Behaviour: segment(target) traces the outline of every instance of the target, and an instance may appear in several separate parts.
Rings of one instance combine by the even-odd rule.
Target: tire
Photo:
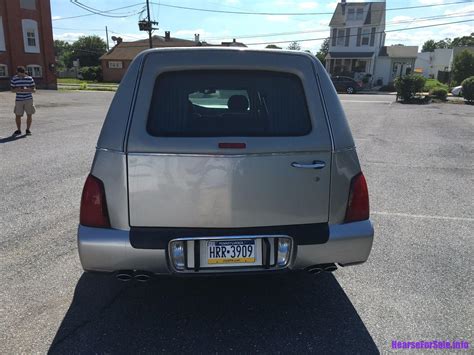
[[[355,93],[355,91],[353,87],[350,86],[346,88],[346,92],[347,94],[351,94]]]

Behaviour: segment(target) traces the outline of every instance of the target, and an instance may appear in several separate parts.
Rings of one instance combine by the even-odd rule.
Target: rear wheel
[[[355,92],[354,88],[349,86],[349,87],[346,88],[347,95],[348,94],[353,94]]]

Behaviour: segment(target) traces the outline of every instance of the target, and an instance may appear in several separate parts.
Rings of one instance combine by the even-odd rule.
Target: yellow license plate
[[[256,259],[256,253],[255,240],[250,239],[248,240],[230,240],[208,241],[207,248],[207,252],[208,264],[238,264],[255,263]]]

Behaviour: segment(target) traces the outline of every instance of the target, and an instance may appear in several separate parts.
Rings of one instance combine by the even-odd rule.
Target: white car
[[[455,96],[461,97],[463,95],[462,92],[462,86],[458,86],[454,87],[451,91],[452,95]]]

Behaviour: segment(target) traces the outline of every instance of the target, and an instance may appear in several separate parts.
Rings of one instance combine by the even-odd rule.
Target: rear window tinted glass
[[[147,127],[150,134],[157,136],[179,137],[222,136],[299,136],[308,134],[311,130],[311,121],[309,116],[304,92],[300,79],[293,74],[259,71],[181,71],[164,73],[157,78],[154,89]]]

